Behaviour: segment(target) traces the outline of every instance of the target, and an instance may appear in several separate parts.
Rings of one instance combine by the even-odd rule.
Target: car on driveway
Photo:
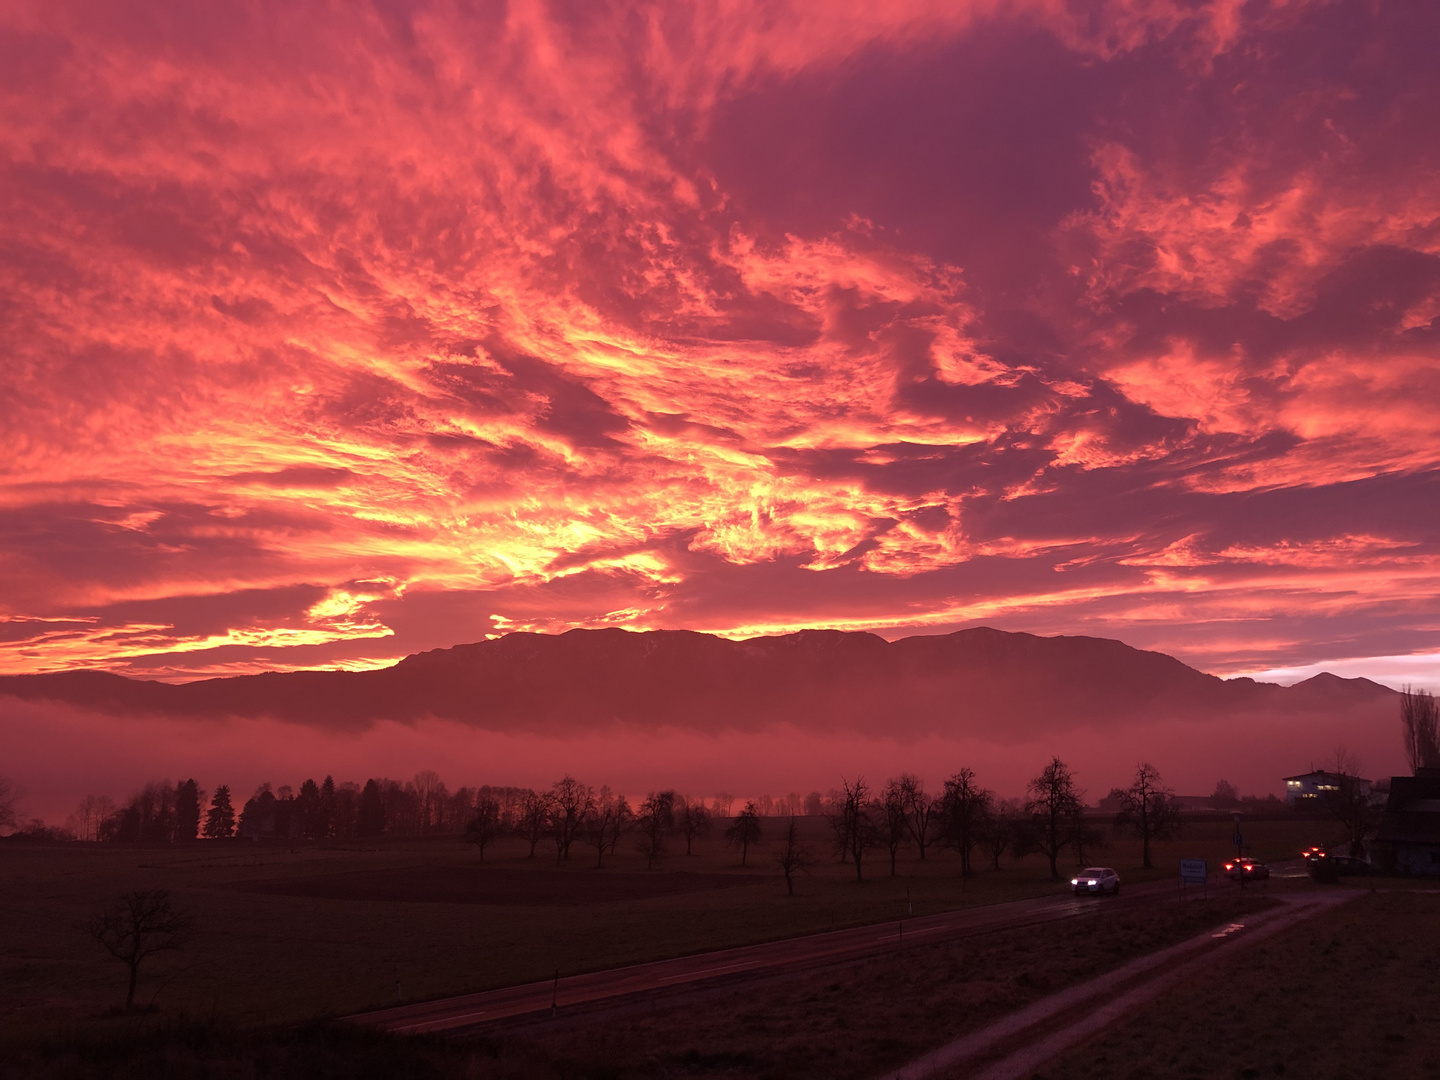
[[[1223,865],[1225,873],[1233,880],[1259,880],[1268,879],[1270,871],[1267,865],[1247,857],[1227,860]]]
[[[1081,870],[1070,882],[1074,894],[1098,894],[1105,893],[1118,894],[1121,883],[1115,869],[1102,867],[1090,867]]]

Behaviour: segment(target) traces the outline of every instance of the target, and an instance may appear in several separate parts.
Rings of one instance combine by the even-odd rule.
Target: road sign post
[[[1180,878],[1182,894],[1187,885],[1200,885],[1204,890],[1208,885],[1208,866],[1205,860],[1199,860],[1181,859],[1180,864]]]

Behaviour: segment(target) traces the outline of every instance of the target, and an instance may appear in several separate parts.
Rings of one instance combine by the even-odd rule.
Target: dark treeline
[[[268,840],[352,840],[385,836],[462,835],[484,859],[488,847],[501,838],[520,838],[532,858],[544,848],[559,862],[569,861],[577,848],[590,853],[599,867],[626,839],[652,865],[674,847],[692,853],[695,841],[711,833],[715,817],[728,817],[735,798],[723,793],[710,806],[668,790],[651,792],[636,806],[607,787],[594,788],[567,775],[542,791],[524,787],[468,786],[451,791],[434,771],[423,771],[407,782],[375,777],[364,782],[306,779],[299,787],[262,785],[237,809],[228,786],[220,785],[209,798],[194,780],[148,783],[121,807],[92,797],[76,812],[88,838],[111,841]],[[1029,784],[1026,800],[1003,800],[981,785],[972,769],[962,768],[932,792],[913,774],[904,774],[875,789],[860,776],[825,794],[792,795],[779,802],[790,814],[823,817],[831,827],[836,858],[853,866],[858,880],[877,851],[893,876],[902,850],[924,861],[939,848],[956,852],[964,876],[986,865],[998,869],[1003,856],[1045,855],[1054,874],[1067,850],[1083,863],[1088,851],[1104,845],[1105,836],[1084,813],[1082,794],[1064,763],[1054,758]],[[1148,846],[1171,833],[1178,821],[1170,794],[1151,765],[1140,765],[1133,787],[1111,793],[1120,803],[1116,826],[1135,829]],[[723,832],[746,866],[750,850],[766,840],[759,799],[746,802]],[[806,861],[792,833],[787,837],[785,861]]]
[[[1033,854],[1044,855],[1054,876],[1067,853],[1080,863],[1107,843],[1107,834],[1085,810],[1083,795],[1067,765],[1055,757],[1028,783],[1024,799],[1002,799],[981,784],[973,770],[962,767],[934,791],[908,772],[875,787],[859,776],[826,793],[750,800],[731,818],[735,797],[722,792],[710,804],[669,791],[650,792],[636,807],[606,786],[594,788],[567,775],[545,789],[483,785],[450,790],[435,771],[422,771],[408,782],[376,777],[363,782],[306,779],[299,787],[262,785],[238,808],[228,786],[220,785],[209,798],[194,780],[148,783],[120,807],[104,798],[89,797],[70,820],[73,836],[104,841],[275,840],[350,840],[392,836],[461,835],[482,858],[496,840],[519,838],[533,858],[543,849],[566,863],[578,847],[600,866],[625,840],[652,865],[673,848],[692,854],[695,842],[712,832],[715,818],[730,819],[723,836],[747,866],[750,850],[767,839],[763,819],[780,810],[795,816],[823,817],[831,828],[835,858],[853,866],[858,880],[878,857],[894,876],[902,852],[923,861],[940,849],[956,853],[963,876]],[[1129,789],[1113,789],[1105,801],[1114,829],[1131,831],[1141,840],[1147,867],[1151,842],[1173,836],[1180,822],[1176,802],[1154,767],[1142,762]],[[791,832],[786,838],[784,863],[801,866],[811,857]],[[1217,789],[1216,804],[1229,804],[1234,789],[1222,782]]]

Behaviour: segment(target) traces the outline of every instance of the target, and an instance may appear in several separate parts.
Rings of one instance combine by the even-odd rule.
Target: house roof
[[[1306,773],[1282,778],[1286,781],[1301,781],[1314,779],[1345,778],[1355,780],[1361,783],[1371,783],[1371,781],[1358,777],[1351,777],[1346,774],[1331,772],[1324,770],[1313,770]]]
[[[1419,774],[1412,776],[1397,776],[1392,778],[1390,791],[1387,801],[1387,812],[1400,812],[1423,800],[1440,800],[1440,770],[1424,770]]]

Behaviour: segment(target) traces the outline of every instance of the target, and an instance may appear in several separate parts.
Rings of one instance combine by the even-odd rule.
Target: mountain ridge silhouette
[[[1050,730],[1216,719],[1251,714],[1393,714],[1397,692],[1368,680],[1321,674],[1290,687],[1205,674],[1164,653],[1136,649],[1112,638],[1044,636],[982,628],[887,641],[872,633],[816,630],[739,641],[694,631],[571,630],[557,635],[522,633],[410,655],[389,667],[367,671],[274,672],[172,683],[139,680],[95,670],[0,677],[0,696],[55,701],[98,712],[197,718],[267,717],[334,730],[357,730],[382,720],[413,722],[434,717],[497,731],[565,734],[612,726],[753,732],[781,726],[909,737],[938,733],[1024,738]]]

